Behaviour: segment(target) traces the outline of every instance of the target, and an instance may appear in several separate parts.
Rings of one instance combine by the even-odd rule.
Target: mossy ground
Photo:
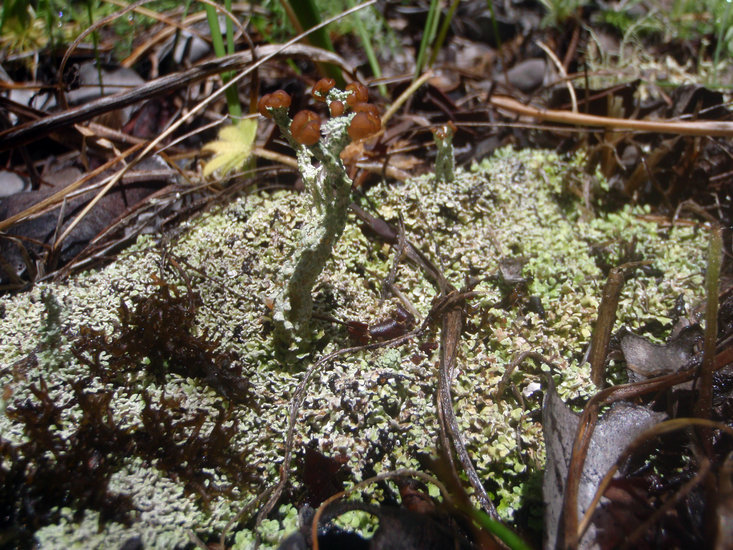
[[[85,416],[71,385],[83,379],[85,394],[114,395],[108,406],[113,424],[129,432],[143,429],[146,404],[142,391],[155,403],[175,403],[175,425],[193,428],[202,413],[199,435],[211,434],[221,409],[229,414],[221,427],[232,430],[227,450],[245,457],[256,481],[239,486],[222,471],[205,472],[210,480],[196,491],[162,466],[170,457],[119,456],[108,480],[107,493],[131,498],[131,523],[108,520],[98,529],[99,510],[77,511],[60,501],[33,534],[42,548],[115,547],[136,536],[150,549],[189,545],[189,529],[205,541],[218,536],[228,520],[251,498],[276,481],[282,457],[288,405],[304,370],[325,353],[352,345],[344,326],[314,320],[310,353],[280,354],[273,344],[270,300],[284,284],[279,271],[296,246],[303,198],[289,191],[249,195],[186,223],[176,238],[143,237],[106,268],[78,275],[61,284],[39,284],[30,292],[1,299],[4,314],[0,322],[0,383],[3,393],[0,433],[5,449],[19,449],[29,438],[13,411],[26,406],[40,406],[36,390],[44,386],[60,412],[52,429],[61,441],[74,435]],[[608,213],[583,208],[570,190],[588,184],[598,198],[604,195],[603,180],[583,173],[580,159],[563,159],[550,152],[506,150],[468,171],[458,170],[455,183],[436,186],[428,175],[399,186],[375,186],[365,198],[388,222],[403,218],[407,237],[436,264],[457,288],[468,274],[481,279],[461,347],[453,393],[455,410],[470,454],[504,518],[511,518],[545,465],[538,414],[542,391],[530,394],[522,408],[511,394],[497,396],[494,391],[508,363],[521,351],[539,351],[559,366],[559,391],[566,400],[592,393],[587,365],[579,364],[590,337],[604,282],[603,262],[614,264],[633,240],[636,256],[652,263],[625,284],[616,327],[668,326],[676,298],[683,296],[688,304],[698,303],[701,297],[707,234],[701,227],[659,225],[645,219],[645,209],[630,206]],[[341,356],[316,373],[309,386],[296,429],[295,449],[314,439],[323,454],[344,453],[356,482],[367,472],[419,466],[418,455],[433,453],[438,429],[435,407],[437,352],[425,353],[413,341],[400,347]],[[156,277],[188,293],[181,274],[167,259],[176,257],[199,300],[194,332],[218,343],[252,384],[253,404],[233,404],[204,381],[173,373],[161,379],[141,369],[113,378],[98,375],[74,353],[85,326],[111,334],[118,329],[120,300],[130,307],[159,289]],[[387,318],[399,302],[394,298],[380,303],[381,282],[391,268],[392,247],[366,237],[352,217],[314,291],[316,311],[340,319],[374,323]],[[501,258],[525,260],[523,275],[529,279],[527,294],[540,297],[545,317],[520,305],[506,308],[494,307],[505,298],[495,280]],[[437,291],[414,265],[401,263],[394,283],[424,317]],[[61,336],[49,350],[49,328],[43,296],[52,295],[60,305]],[[521,391],[539,380],[534,366],[527,365],[512,377]],[[275,545],[284,528],[278,520],[263,525],[266,542]],[[252,534],[240,528],[236,546],[246,548]],[[286,507],[281,514],[291,526],[294,510]],[[97,359],[103,364],[111,358],[102,352]],[[7,451],[1,468],[11,467]],[[231,487],[224,493],[211,487]]]

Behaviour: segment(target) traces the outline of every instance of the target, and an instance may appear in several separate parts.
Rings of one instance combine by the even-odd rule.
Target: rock
[[[532,58],[517,64],[507,71],[506,78],[509,84],[514,87],[525,93],[529,93],[540,87],[544,82],[546,71],[546,63],[544,59],[538,58]]]

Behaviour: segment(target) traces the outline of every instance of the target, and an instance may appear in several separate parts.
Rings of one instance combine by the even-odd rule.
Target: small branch
[[[648,265],[649,262],[632,262],[611,269],[603,290],[601,303],[598,310],[598,317],[592,335],[589,359],[591,367],[591,379],[596,387],[601,388],[603,384],[605,372],[605,364],[611,337],[616,318],[616,314],[620,297],[626,277],[626,272],[641,265]]]
[[[605,363],[612,332],[615,323],[618,304],[625,280],[624,270],[620,268],[612,268],[603,290],[601,302],[598,311],[598,317],[593,330],[589,360],[591,367],[591,380],[597,388],[601,388],[603,384],[605,371]]]

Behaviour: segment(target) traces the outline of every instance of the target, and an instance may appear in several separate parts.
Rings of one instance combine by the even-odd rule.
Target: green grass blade
[[[226,27],[227,49],[227,54],[232,54],[235,52],[235,48],[233,34],[233,23],[229,17],[227,17],[225,23]],[[225,0],[225,9],[231,13],[232,4],[231,0]]]
[[[321,23],[319,10],[315,3],[315,0],[302,0],[295,6],[287,0],[280,0],[285,5],[287,5],[297,18],[299,23],[304,31],[312,28]],[[321,48],[328,51],[334,52],[333,45],[325,28],[320,28],[309,34],[308,39],[311,45]],[[340,68],[333,64],[319,64],[322,73],[326,76],[333,78],[336,82],[337,87],[344,88],[345,82]]]
[[[460,0],[453,0],[453,1],[441,25],[439,33],[434,45],[428,66],[432,66],[435,62],[438,54],[442,47],[446,37],[451,22]]]
[[[512,550],[532,550],[519,536],[506,526],[500,522],[493,519],[484,512],[473,508],[471,511],[473,518],[482,528],[491,533],[504,543]]]
[[[223,39],[219,25],[217,12],[215,8],[208,4],[204,5],[211,34],[212,44],[217,57],[223,57],[226,53]],[[226,88],[225,95],[230,116],[237,118],[242,116],[242,111],[236,87]],[[223,83],[227,83],[232,77],[232,73],[225,73],[221,75]],[[227,35],[229,35],[231,25],[231,21],[227,19]],[[234,50],[233,37],[232,37],[231,49]]]
[[[721,50],[725,41],[725,37],[728,29],[728,20],[731,2],[729,0],[726,4],[724,15],[722,21],[719,26],[717,37],[717,42],[714,54],[713,65],[713,86],[719,86],[718,77],[718,68]]]
[[[371,43],[371,39],[359,15],[354,15],[354,25],[360,38],[372,72],[377,79],[382,77],[381,68]],[[387,96],[387,88],[383,83],[378,86],[381,95],[385,97]],[[347,4],[350,8],[354,6],[354,0],[349,0]]]
[[[422,72],[425,64],[425,58],[428,45],[432,43],[436,32],[439,20],[440,4],[440,0],[431,0],[431,4],[429,10],[422,39],[420,45],[416,65],[416,70],[413,80],[417,79]]]
[[[496,47],[500,50],[502,46],[502,42],[499,33],[497,21],[493,4],[493,0],[487,0],[487,4],[490,11],[491,16],[492,28],[496,41]]]
[[[98,40],[98,34],[96,30],[90,34],[91,35],[96,65],[100,91],[101,95],[104,95],[104,89],[102,65],[99,53]],[[92,0],[87,0],[86,6],[90,28],[94,23]]]

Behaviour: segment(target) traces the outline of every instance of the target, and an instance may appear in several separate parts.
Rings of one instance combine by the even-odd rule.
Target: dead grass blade
[[[29,208],[4,220],[0,221],[0,231],[3,231],[17,222],[42,213],[46,209],[58,206],[71,193],[86,183],[93,178],[140,150],[146,144],[140,143],[131,147],[109,161],[81,177],[80,179]]]
[[[79,107],[73,108],[0,132],[0,152],[28,143],[62,127],[86,121],[98,115],[130,105],[186,86],[213,75],[229,71],[247,70],[239,75],[240,78],[254,69],[252,51],[245,51],[202,63],[190,69],[153,80],[136,89],[104,97]],[[354,71],[344,59],[337,55],[318,48],[290,42],[283,45],[267,45],[256,48],[257,65],[276,57],[304,57],[336,64],[349,74],[354,74]]]
[[[456,454],[483,509],[493,519],[498,519],[498,514],[494,505],[491,501],[476,471],[465,447],[452,404],[451,387],[452,373],[455,367],[457,354],[464,323],[464,305],[469,293],[454,290],[452,293],[444,294],[444,298],[449,301],[452,296],[456,298],[455,303],[448,302],[448,309],[442,314],[438,394],[438,410],[441,426],[441,439],[447,456],[452,464],[451,447],[448,442],[449,435]]]

